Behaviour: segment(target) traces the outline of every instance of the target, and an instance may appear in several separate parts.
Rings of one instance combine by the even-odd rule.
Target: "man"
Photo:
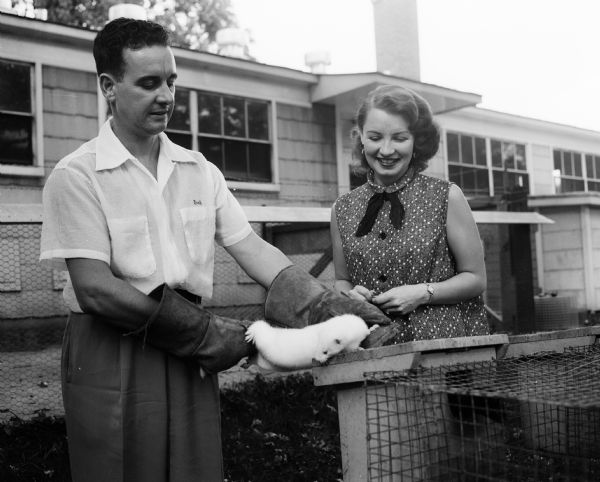
[[[173,110],[177,71],[166,31],[156,23],[121,18],[108,23],[94,41],[94,54],[100,86],[113,114],[96,137],[59,162],[45,185],[41,261],[57,267],[67,267],[71,279],[63,294],[71,311],[63,344],[62,383],[73,481],[222,481],[218,374],[252,353],[244,338],[246,323],[215,316],[198,305],[201,297],[211,297],[215,240],[222,245],[254,280],[269,289],[265,310],[268,318],[287,326],[300,326],[321,321],[341,312],[356,312],[369,323],[387,323],[387,318],[373,306],[336,295],[293,266],[289,259],[254,233],[218,169],[197,152],[186,150],[170,142],[164,132]],[[199,368],[208,374],[200,378]]]

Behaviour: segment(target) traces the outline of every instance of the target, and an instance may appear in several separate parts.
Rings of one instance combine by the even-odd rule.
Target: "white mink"
[[[251,324],[246,333],[246,341],[255,343],[259,354],[255,362],[261,369],[282,371],[310,368],[314,359],[323,364],[332,356],[344,351],[358,350],[362,340],[368,336],[371,331],[360,317],[349,314],[337,316],[323,322],[297,329],[293,328],[281,328],[272,326],[264,321],[257,321]]]

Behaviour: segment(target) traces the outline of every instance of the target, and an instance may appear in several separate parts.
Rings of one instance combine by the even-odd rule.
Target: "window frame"
[[[191,136],[191,149],[203,153],[199,148],[199,138],[216,139],[223,141],[229,140],[243,142],[245,146],[249,143],[256,143],[268,145],[271,152],[269,163],[271,174],[271,182],[226,180],[229,188],[233,190],[260,191],[279,191],[278,153],[277,152],[276,101],[272,99],[258,98],[237,92],[216,91],[191,87],[177,84],[176,89],[176,97],[178,88],[189,92],[189,99],[190,131],[185,131],[178,129],[166,129],[167,135],[173,133]],[[219,96],[221,109],[223,105],[223,97],[236,97],[244,100],[244,108],[246,128],[248,127],[247,110],[247,102],[256,102],[265,103],[267,107],[268,135],[267,140],[249,138],[246,131],[246,137],[227,136],[223,134],[223,127],[221,126],[221,134],[200,133],[198,123],[198,93]]]
[[[514,140],[510,140],[492,136],[453,129],[444,129],[446,172],[447,179],[450,180],[450,166],[455,166],[487,170],[488,184],[488,190],[487,194],[478,193],[470,194],[468,190],[459,185],[464,190],[466,195],[470,197],[475,197],[486,196],[492,197],[502,193],[497,193],[494,184],[494,172],[500,172],[501,173],[506,172],[510,175],[518,174],[526,176],[526,182],[523,187],[526,188],[528,194],[531,193],[531,175],[529,171],[531,154],[527,143]],[[502,148],[503,144],[513,144],[522,147],[525,165],[523,169],[517,169],[515,161],[515,167],[494,166],[492,160],[492,142],[499,142]],[[473,150],[473,163],[462,162],[462,157],[459,155],[462,150],[462,137],[470,137]],[[454,135],[458,136],[459,162],[450,161],[450,152],[449,148],[448,135]],[[477,164],[476,145],[476,139],[483,139],[485,143],[485,164]]]
[[[32,161],[31,165],[13,165],[0,163],[0,176],[37,177],[41,177],[45,176],[44,161],[43,138],[43,92],[42,63],[38,61],[34,61],[25,59],[17,59],[3,53],[0,60],[21,64],[25,64],[30,66],[31,96],[31,107],[32,137],[31,141],[32,145]]]
[[[445,130],[445,144],[447,171],[447,177],[450,181],[450,166],[455,166],[476,169],[486,172],[487,180],[487,194],[479,193],[471,194],[468,190],[464,192],[466,196],[471,197],[492,196],[493,190],[492,180],[490,175],[489,156],[489,149],[488,140],[486,137],[476,134],[465,132],[461,132],[451,129],[449,130]],[[463,136],[471,138],[471,144],[473,149],[472,153],[473,157],[473,163],[464,163],[461,155],[463,146],[462,141]],[[454,162],[450,161],[448,135],[456,135],[458,138],[459,160],[458,162]],[[485,164],[477,164],[476,159],[477,158],[476,139],[484,139],[485,157]],[[463,186],[458,185],[463,189]]]
[[[555,194],[559,194],[583,192],[600,192],[600,167],[595,175],[588,173],[588,165],[587,161],[588,157],[592,157],[592,165],[597,162],[600,166],[600,153],[595,153],[557,147],[552,147],[553,176],[554,181],[553,185]],[[581,175],[577,175],[574,168],[574,174],[563,174],[565,163],[565,153],[570,154],[574,160],[575,156],[579,156]],[[563,180],[581,182],[583,185],[583,190],[563,190]],[[555,158],[557,151],[561,156],[561,168],[558,175],[555,162]],[[598,185],[598,189],[590,189],[590,183],[594,183]]]
[[[529,164],[528,159],[530,156],[528,153],[528,143],[496,137],[486,137],[489,147],[488,153],[489,157],[490,174],[491,178],[490,181],[492,195],[495,196],[496,192],[494,181],[494,172],[504,173],[516,175],[522,175],[526,176],[526,183],[522,187],[526,189],[528,195],[531,193],[531,176],[529,170]],[[516,152],[515,155],[515,167],[497,166],[493,166],[493,158],[492,143],[494,142],[499,142],[502,150],[504,144],[513,144],[517,147],[522,145],[525,166],[523,170],[516,167]],[[503,165],[505,161],[502,159]]]

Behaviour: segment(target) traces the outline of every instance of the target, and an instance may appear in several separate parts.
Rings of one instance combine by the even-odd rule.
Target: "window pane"
[[[590,178],[594,178],[596,177],[594,167],[593,156],[587,153],[585,157],[586,161],[586,167],[587,177]]]
[[[459,166],[454,165],[450,165],[448,166],[449,174],[449,180],[457,185],[462,188],[461,173],[461,167]]]
[[[573,153],[573,157],[574,175],[578,177],[582,177],[583,173],[582,172],[581,153]]]
[[[476,192],[475,185],[475,174],[474,169],[470,168],[463,168],[462,179],[462,186],[460,186],[466,194],[472,194]]]
[[[30,75],[31,69],[30,65],[5,61],[0,61],[0,110],[23,112],[24,113],[31,113],[32,109],[31,104],[31,79]]]
[[[482,166],[486,166],[486,152],[485,139],[476,136],[475,141],[475,164]]]
[[[447,139],[448,162],[455,163],[460,163],[459,153],[458,134],[448,133],[446,137]]]
[[[584,182],[583,180],[567,179],[563,178],[561,183],[562,185],[561,192],[577,192],[585,190]]]
[[[462,163],[467,164],[474,164],[473,152],[472,137],[468,136],[461,135],[461,159]]]
[[[224,135],[236,137],[246,137],[244,106],[244,102],[242,99],[227,97],[223,97],[223,111],[224,131]]]
[[[497,170],[493,171],[493,177],[494,191],[495,195],[500,195],[505,193],[504,183],[503,178],[508,175],[508,173],[504,171],[495,171]]]
[[[186,131],[190,132],[190,117],[189,102],[190,94],[189,90],[183,89],[176,89],[176,101],[173,113],[168,125],[168,129],[172,129]]]
[[[268,109],[268,104],[261,102],[252,102],[247,102],[248,122],[248,128],[249,132],[248,137],[255,139],[268,140],[269,138]]]
[[[555,150],[553,151],[554,163],[554,169],[557,170],[562,171],[561,155],[561,151],[559,150]]]
[[[167,131],[167,135],[170,140],[176,144],[188,149],[192,149],[192,138],[190,134],[185,134]]]
[[[0,114],[0,163],[4,164],[19,165],[33,165],[32,137],[32,118],[27,116]]]
[[[242,142],[229,140],[224,140],[224,152],[225,166],[224,173],[226,178],[234,180],[247,181],[248,177],[247,146],[246,142]]]
[[[477,194],[482,195],[489,195],[490,190],[489,189],[489,184],[488,169],[476,169],[476,180]]]
[[[255,143],[249,143],[248,147],[249,157],[249,166],[250,170],[249,175],[250,179],[259,182],[271,182],[271,147],[269,144]]]
[[[516,148],[514,143],[502,143],[503,155],[502,155],[505,168],[511,169],[515,169],[515,152]]]
[[[600,192],[600,182],[594,181],[589,181],[588,184],[588,191],[591,191]]]
[[[220,139],[206,138],[199,137],[199,151],[205,156],[207,160],[214,164],[223,172],[223,163],[222,142]]]
[[[564,175],[573,175],[574,171],[572,163],[572,153],[568,151],[563,151],[563,163],[564,171],[561,173]]]
[[[503,167],[502,160],[502,146],[500,142],[498,141],[492,140],[491,142],[492,160],[492,166],[497,167]]]
[[[525,171],[526,169],[525,146],[521,144],[516,144],[515,165],[516,169]]]
[[[198,111],[198,128],[200,133],[221,134],[221,119],[220,115],[221,111],[220,104],[220,97],[216,95],[202,93],[198,93],[197,97]]]
[[[600,155],[596,155],[595,157],[594,155],[595,174],[595,178],[600,179]]]

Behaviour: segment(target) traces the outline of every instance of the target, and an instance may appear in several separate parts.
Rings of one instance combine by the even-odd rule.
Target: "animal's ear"
[[[336,344],[341,344],[341,340],[337,338],[334,340]]]

